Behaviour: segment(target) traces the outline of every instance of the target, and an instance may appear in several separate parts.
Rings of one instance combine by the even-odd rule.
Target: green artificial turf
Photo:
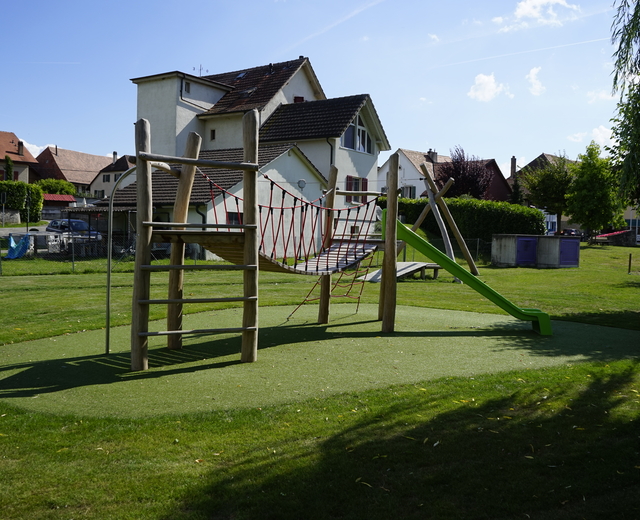
[[[239,362],[240,335],[186,337],[184,350],[176,351],[166,349],[162,338],[153,338],[150,349],[150,371],[134,373],[130,371],[128,326],[112,330],[112,354],[104,356],[104,331],[88,331],[6,346],[0,351],[0,398],[28,410],[82,416],[136,417],[267,406],[399,384],[438,379],[445,376],[468,376],[518,369],[531,369],[584,361],[619,359],[637,355],[640,332],[555,321],[553,337],[542,337],[532,331],[531,324],[505,316],[400,306],[396,313],[396,332],[381,334],[376,305],[362,304],[357,315],[355,304],[332,305],[331,324],[315,324],[317,306],[304,306],[287,321],[293,307],[261,307],[258,362],[247,365]],[[185,329],[232,325],[241,323],[241,311],[236,308],[186,316]],[[165,322],[154,322],[151,330],[164,329]]]

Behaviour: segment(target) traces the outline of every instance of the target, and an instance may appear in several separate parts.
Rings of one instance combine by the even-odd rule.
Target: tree
[[[617,115],[613,120],[612,135],[616,144],[609,149],[612,155],[615,170],[619,175],[621,192],[634,203],[640,205],[640,138],[640,85],[638,81],[640,74],[640,1],[619,0],[615,17],[612,26],[612,43],[618,46],[613,56],[614,60],[613,92],[620,91],[621,97],[617,109]]]
[[[585,153],[578,156],[578,162],[569,166],[574,177],[567,196],[567,210],[573,220],[578,222],[590,232],[600,230],[609,226],[618,227],[624,227],[623,211],[626,204],[619,194],[619,179],[612,170],[610,158],[600,158],[600,147],[595,142],[591,142]]]
[[[563,153],[557,156],[553,156],[539,168],[534,169],[524,167],[522,175],[523,184],[529,193],[528,198],[537,208],[543,208],[549,213],[556,215],[559,232],[561,228],[561,216],[566,213],[567,204],[566,195],[572,182],[572,175],[568,167],[569,161]]]
[[[41,188],[44,193],[51,194],[61,194],[74,195],[76,194],[76,190],[75,186],[71,183],[65,180],[48,178],[40,180],[35,183]]]
[[[512,193],[509,201],[513,204],[523,205],[524,201],[524,197],[520,183],[519,175],[515,174],[512,187]]]
[[[449,178],[454,178],[454,183],[447,193],[448,197],[456,197],[464,195],[469,195],[477,199],[482,199],[491,182],[493,174],[485,165],[486,162],[474,156],[467,156],[463,148],[459,145],[450,150],[451,158],[450,162],[439,163],[436,170],[435,182],[441,187],[447,182]]]
[[[4,176],[4,179],[1,180],[9,181],[13,181],[13,172],[14,168],[12,159],[8,156],[5,156],[5,161]]]

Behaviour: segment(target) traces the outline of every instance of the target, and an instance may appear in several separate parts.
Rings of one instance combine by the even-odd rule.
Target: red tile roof
[[[18,155],[18,144],[20,140],[18,138],[14,133],[10,132],[0,131],[0,160],[4,160],[5,156],[9,156],[14,163],[28,163],[37,164],[37,160],[32,155],[27,148],[23,146],[23,151],[22,155]]]
[[[47,194],[43,194],[44,201],[55,202],[75,202],[76,198],[72,195],[60,194]]]

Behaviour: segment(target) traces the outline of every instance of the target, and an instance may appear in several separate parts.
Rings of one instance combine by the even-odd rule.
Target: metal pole
[[[111,306],[111,272],[112,256],[113,212],[113,201],[115,192],[123,180],[135,170],[135,166],[125,172],[114,184],[109,201],[108,218],[108,230],[107,253],[107,283],[106,306],[105,348],[105,354],[110,354],[110,328]],[[129,233],[128,222],[127,223],[127,234]]]

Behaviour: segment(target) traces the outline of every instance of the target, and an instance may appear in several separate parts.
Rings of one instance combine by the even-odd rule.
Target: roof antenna
[[[202,77],[203,67],[202,65],[199,65],[199,76]],[[204,72],[207,73],[209,72],[208,69],[205,69]],[[195,71],[197,70],[196,67],[193,67],[194,72]]]

